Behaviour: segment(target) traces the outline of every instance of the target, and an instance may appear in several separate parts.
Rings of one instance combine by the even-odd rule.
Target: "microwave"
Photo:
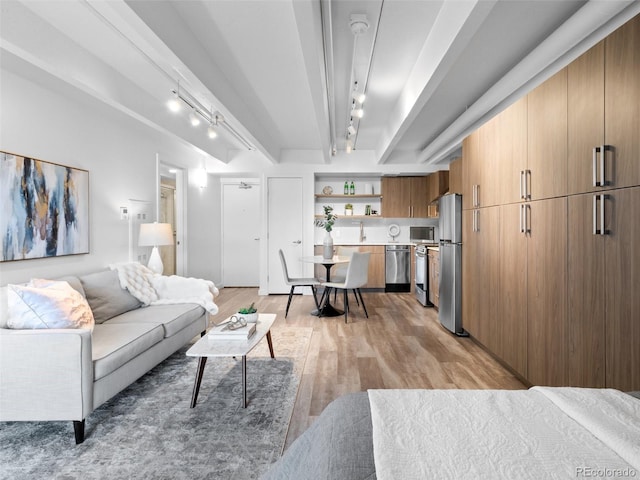
[[[410,226],[410,241],[413,243],[434,243],[434,226]]]

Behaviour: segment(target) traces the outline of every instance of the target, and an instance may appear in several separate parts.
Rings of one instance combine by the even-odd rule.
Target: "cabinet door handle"
[[[593,186],[599,186],[599,184],[597,180],[597,161],[598,147],[594,147],[593,150],[593,157],[592,161],[593,165],[592,167],[593,179]],[[595,220],[594,221],[594,235],[595,233]],[[594,209],[595,207],[595,196],[594,198]],[[595,210],[594,211],[594,219],[595,219]]]
[[[602,145],[599,147],[594,147],[593,152],[593,186],[605,186],[605,154],[606,146]],[[598,181],[597,174],[597,163],[598,154],[600,157],[600,178]]]
[[[532,205],[529,204],[525,205],[524,226],[524,231],[525,235],[529,233],[531,231],[529,227],[530,221],[530,216],[529,214],[531,210],[531,206]]]
[[[524,215],[524,204],[521,204],[520,207],[520,233],[524,233],[523,219]]]
[[[524,175],[524,171],[522,169],[520,172],[520,199],[524,199],[523,180]]]
[[[605,194],[601,194],[600,197],[600,235],[604,235],[606,234],[605,223]],[[604,148],[602,152],[603,156],[604,156]],[[601,179],[604,179],[604,176],[602,176]]]
[[[531,195],[529,190],[529,186],[531,183],[531,170],[525,170],[525,200],[529,200],[531,199]]]
[[[606,146],[602,144],[600,151],[600,186],[604,186],[606,185],[605,176],[605,158]],[[604,223],[601,228],[604,229]],[[604,202],[603,201],[602,206],[604,206]]]
[[[476,214],[476,232],[478,232],[480,231],[479,220],[479,210],[475,210]]]
[[[597,223],[598,219],[597,215],[597,211],[598,195],[593,195],[593,235],[597,235],[598,233],[598,227]]]

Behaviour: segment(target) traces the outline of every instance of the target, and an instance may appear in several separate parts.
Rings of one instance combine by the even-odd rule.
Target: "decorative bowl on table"
[[[248,307],[239,309],[236,315],[239,319],[244,319],[248,323],[256,323],[258,319],[258,314],[257,310],[254,306],[254,302]]]

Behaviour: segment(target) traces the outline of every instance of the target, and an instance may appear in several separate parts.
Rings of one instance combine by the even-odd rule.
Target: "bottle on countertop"
[[[355,182],[351,181],[350,188],[350,195],[354,195],[355,193],[355,188],[354,183]]]
[[[345,181],[344,186],[344,195],[348,195],[349,193],[349,186],[348,181]]]

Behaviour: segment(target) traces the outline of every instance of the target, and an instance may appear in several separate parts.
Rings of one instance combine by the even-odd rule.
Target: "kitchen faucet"
[[[366,240],[366,236],[364,232],[364,228],[363,223],[362,221],[359,222],[360,230],[360,235],[359,242],[361,243],[365,241]]]

